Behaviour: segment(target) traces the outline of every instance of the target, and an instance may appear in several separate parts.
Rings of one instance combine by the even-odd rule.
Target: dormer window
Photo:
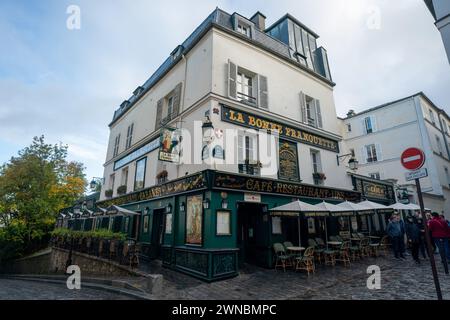
[[[125,102],[124,100],[120,106],[121,110],[122,109],[126,108],[129,104],[129,100],[125,100]]]
[[[251,29],[249,25],[246,25],[240,22],[238,25],[237,30],[239,32],[242,34],[246,35],[247,37],[251,37]]]
[[[182,45],[178,45],[171,53],[172,59],[175,60],[180,56],[183,50],[183,46]]]
[[[136,88],[133,93],[134,96],[138,96],[143,92],[144,88],[141,86],[140,86]]]

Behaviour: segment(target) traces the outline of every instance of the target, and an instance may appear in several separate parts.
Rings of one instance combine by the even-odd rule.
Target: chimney
[[[251,21],[255,23],[256,26],[259,30],[264,31],[265,29],[265,24],[266,16],[262,14],[262,13],[258,11],[250,18]]]
[[[349,118],[352,117],[356,115],[355,111],[351,109],[351,111],[350,109],[347,113],[347,117]]]

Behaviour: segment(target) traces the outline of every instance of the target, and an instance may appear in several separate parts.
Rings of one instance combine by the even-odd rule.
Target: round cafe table
[[[299,247],[293,246],[291,247],[287,247],[285,248],[289,251],[298,252],[304,251],[306,249],[303,247]]]
[[[342,242],[338,241],[328,241],[327,244],[334,246],[338,246],[342,245]]]

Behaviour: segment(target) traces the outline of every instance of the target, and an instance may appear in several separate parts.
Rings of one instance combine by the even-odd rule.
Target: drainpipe
[[[442,124],[441,117],[439,116],[443,115],[443,112],[441,111],[439,111],[438,116],[440,128],[441,131],[444,139],[445,147],[447,152],[447,156],[450,161],[450,150],[448,144],[447,138]]]

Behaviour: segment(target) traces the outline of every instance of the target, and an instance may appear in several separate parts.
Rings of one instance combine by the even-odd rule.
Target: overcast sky
[[[208,15],[217,6],[230,13],[237,12],[249,18],[258,10],[267,15],[267,27],[286,13],[290,13],[320,35],[318,43],[327,49],[333,79],[336,83],[335,98],[338,115],[343,116],[351,107],[357,111],[422,91],[437,105],[450,113],[450,69],[439,33],[430,14],[422,0],[333,0],[221,1],[203,0],[181,1],[119,0],[115,1],[99,0],[78,1],[50,0],[35,1],[1,0],[0,5],[0,38],[2,42],[0,57],[0,163],[5,162],[20,149],[29,144],[33,136],[44,134],[49,142],[62,142],[68,144],[70,158],[86,164],[88,180],[94,176],[102,177],[108,138],[108,126],[114,111],[122,101],[128,98],[134,89],[148,78],[176,46],[182,42]],[[71,31],[66,27],[67,7],[73,4],[81,8],[81,29]]]

